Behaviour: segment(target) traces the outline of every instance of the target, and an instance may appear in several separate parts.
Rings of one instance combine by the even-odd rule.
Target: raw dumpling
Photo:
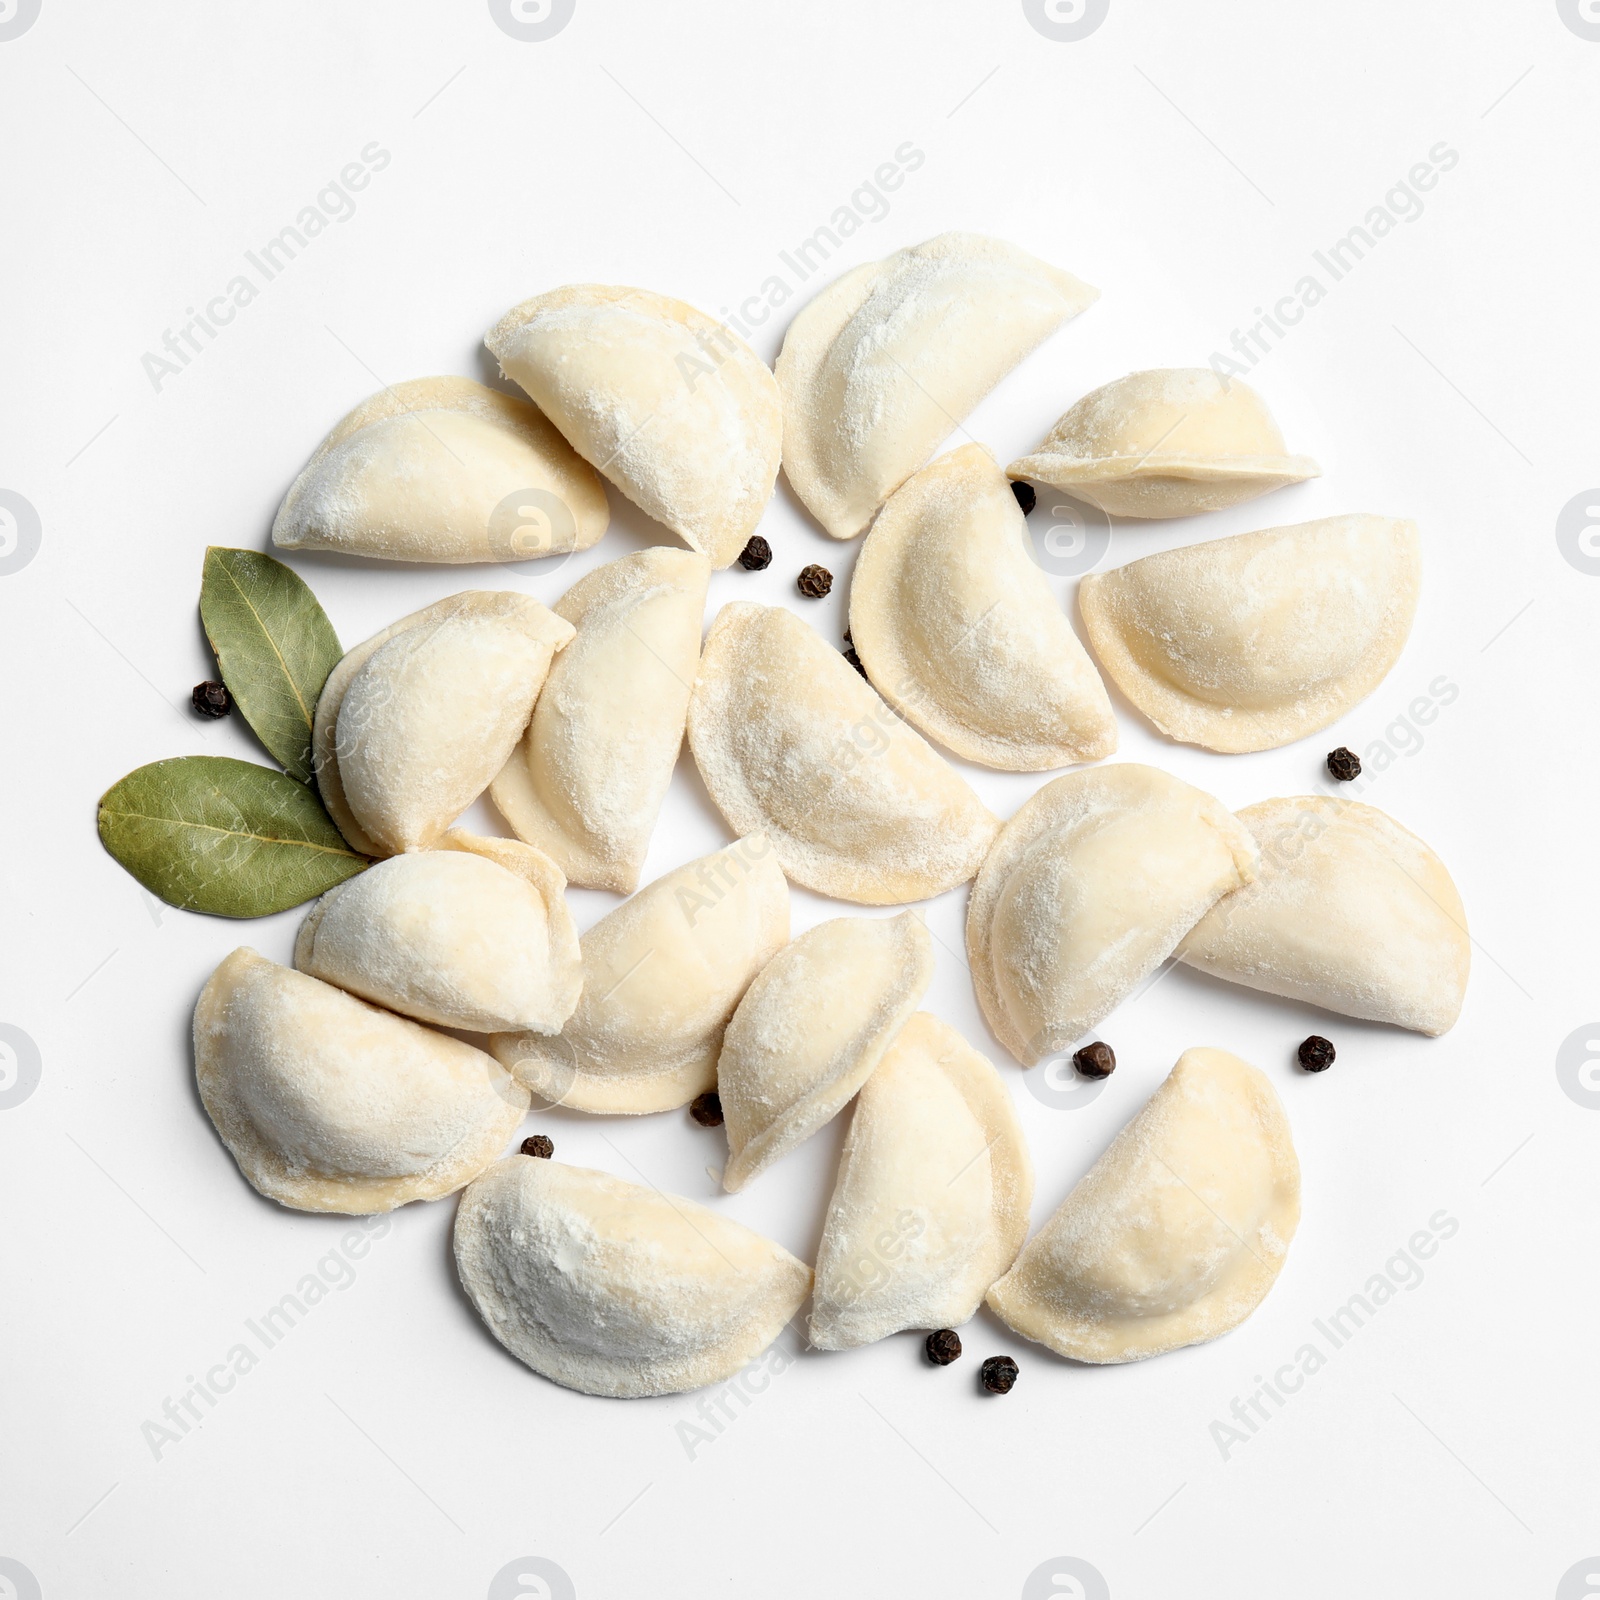
[[[1258,850],[1247,829],[1212,796],[1152,767],[1128,763],[1061,776],[1037,792],[1003,828],[973,887],[967,921],[968,957],[979,1002],[996,1036],[1026,1067],[1073,1044],[1105,1017],[1172,953],[1196,922],[1220,899],[1256,877]]]
[[[297,969],[390,1009],[425,1022],[480,1033],[517,1029],[556,1034],[576,1006],[582,984],[578,937],[564,899],[565,880],[553,862],[529,846],[511,840],[481,839],[452,829],[434,849],[389,858],[323,895],[305,918],[295,947]]]
[[[727,328],[685,303],[646,291],[590,284],[567,286],[523,302],[496,324],[484,341],[506,375],[521,386],[580,454],[649,514],[721,569],[737,558],[760,519],[774,488],[782,444],[782,404],[775,378],[762,361]]]
[[[777,1244],[711,1209],[588,1169],[519,1156],[501,1161],[470,1187],[460,1201],[453,1237],[457,1267],[465,1291],[497,1340],[536,1372],[567,1388],[612,1398],[676,1393],[729,1379],[769,1346],[798,1311],[810,1290],[812,1271]]]
[[[781,950],[752,983],[727,1026],[717,1070],[717,1088],[723,1110],[730,1152],[722,1183],[731,1193],[827,1123],[860,1090],[924,995],[935,970],[931,939],[918,913],[906,912],[890,919],[840,918],[820,924]]]
[[[965,759],[1010,771],[1036,771],[1102,758],[1116,749],[1116,727],[1107,692],[1030,553],[1025,519],[1008,482],[985,447],[973,443],[945,455],[912,476],[885,504],[863,546],[852,577],[850,607],[852,641],[874,686],[903,717]]]
[[[1016,1332],[1072,1359],[1097,1364],[1137,1360],[1218,1337],[1243,1322],[1265,1297],[1280,1271],[1300,1216],[1299,1166],[1286,1117],[1269,1080],[1255,1068],[1219,1049],[1186,1050],[1165,1082],[1120,1133],[986,1297],[990,1307]]]
[[[459,376],[412,380],[380,392],[352,411],[328,434],[291,487],[273,524],[272,539],[279,548],[324,550],[410,562],[473,563],[522,560],[589,548],[605,533],[609,514],[602,482],[534,406]]]
[[[859,533],[890,494],[913,473],[1005,374],[1050,334],[1098,298],[1098,291],[1006,242],[971,233],[952,232],[849,271],[809,303],[792,321],[775,366],[783,401],[783,463],[796,493],[829,535],[845,540]]]
[[[993,1065],[942,1020],[920,1012],[906,1024],[860,1093],[824,1226],[810,1326],[812,1344],[823,1349],[853,1348],[908,1328],[933,1329],[957,1326],[971,1318],[991,1285],[1011,1266],[1026,1236],[1034,1181],[1030,1157],[1010,1099]]]
[[[1348,1015],[1439,1035],[1455,1024],[1463,1001],[1472,956],[1464,909],[1448,870],[1427,846],[1380,810],[1358,802],[1328,797],[1307,796],[1263,801],[1236,814],[1261,846],[1259,879],[1215,907],[1189,934],[1179,952],[1182,961],[1220,978]]]
[[[788,877],[817,892],[864,904],[898,904],[936,895],[970,878],[983,859],[999,824],[961,777],[887,706],[837,652],[789,610],[736,601],[722,607],[707,638],[687,720],[690,745],[710,796],[736,833],[766,832]]]
[[[788,887],[770,842],[758,834],[661,877],[596,923],[581,939],[584,991],[559,1037],[549,1038],[533,1032],[492,1035],[489,1048],[525,1086],[544,1099],[584,1112],[638,1114],[674,1109],[713,1088],[724,1029],[754,977],[789,939]]]
[[[1377,686],[1397,660],[1411,628],[1420,590],[1420,545],[1415,523],[1367,515],[1350,515],[1220,539],[1156,554],[1081,581],[1079,603],[1092,647],[1116,686],[1163,732],[1177,740],[1227,754],[1283,746],[1329,725]]]
[[[490,788],[493,801],[520,837],[548,854],[574,884],[629,893],[636,888],[656,819],[682,744],[689,697],[697,668],[710,565],[702,555],[653,547],[600,566],[572,587],[554,610],[577,630],[575,639],[555,660],[522,740]]]
[[[522,736],[554,655],[574,637],[574,628],[531,597],[510,591],[466,591],[408,616],[347,653],[330,674],[317,704],[312,737],[317,787],[337,826],[354,848],[375,857],[426,848],[487,788]]]
[[[1209,368],[1148,370],[1132,373],[1083,397],[1060,418],[1036,451],[1010,464],[1008,474],[1049,484],[1114,516],[1154,519],[1181,517],[1225,508],[1321,474],[1316,461],[1286,454],[1283,437],[1261,397],[1241,380],[1224,380]]]
[[[247,1180],[266,1197],[299,1210],[363,1214],[387,1211],[410,1201],[436,1199],[463,1186],[495,1160],[529,1108],[529,1097],[492,1058],[477,1049],[352,997],[340,989],[240,948],[218,966],[202,992],[194,1016],[195,1073],[204,1107]]]

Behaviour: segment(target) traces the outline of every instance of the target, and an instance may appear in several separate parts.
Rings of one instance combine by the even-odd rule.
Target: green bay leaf
[[[100,799],[98,832],[107,851],[153,894],[180,908],[236,918],[256,917],[287,909],[314,897],[367,867],[369,861],[349,848],[312,790],[281,772],[228,757],[184,757],[147,764],[124,777]]]
[[[257,551],[212,547],[206,551],[200,602],[201,617],[223,679],[240,710],[268,752],[302,783],[312,782],[311,734],[314,710],[326,678],[343,653],[335,631],[309,587],[287,566]]]

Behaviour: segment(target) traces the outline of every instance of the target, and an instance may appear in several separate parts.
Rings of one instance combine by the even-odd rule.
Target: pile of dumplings
[[[517,305],[485,340],[526,401],[457,377],[416,380],[372,397],[334,427],[287,493],[272,533],[279,548],[473,564],[590,548],[607,529],[606,481],[682,540],[596,567],[550,609],[521,592],[465,591],[402,619],[345,655],[315,707],[315,780],[337,826],[375,864],[322,896],[300,928],[291,970],[241,948],[208,980],[193,1019],[199,1093],[249,1183],[286,1207],[360,1215],[462,1191],[454,1233],[460,1281],[495,1337],[539,1374],[593,1395],[654,1396],[728,1379],[811,1303],[810,1343],[828,1351],[966,1322],[984,1302],[1017,1333],[1081,1362],[1129,1362],[1220,1336],[1260,1304],[1281,1269],[1300,1214],[1299,1168],[1285,1112],[1265,1074],[1220,1049],[1191,1049],[1030,1241],[1031,1159],[1005,1083],[987,1057],[921,1005],[934,969],[921,915],[841,916],[790,939],[790,883],[860,906],[901,907],[970,882],[966,941],[977,999],[996,1037],[1024,1068],[1079,1043],[1170,958],[1247,987],[1433,1035],[1455,1022],[1470,965],[1464,911],[1448,872],[1427,846],[1374,807],[1319,795],[1265,800],[1235,815],[1209,794],[1145,764],[1089,765],[1049,780],[1003,824],[940,751],[1002,771],[1045,773],[1110,757],[1118,734],[1103,674],[1165,736],[1221,753],[1274,749],[1326,727],[1376,686],[1401,653],[1419,598],[1419,536],[1405,520],[1353,514],[1193,544],[1083,579],[1080,601],[1091,659],[1031,558],[1018,482],[1043,482],[1120,518],[1174,518],[1228,507],[1319,473],[1286,445],[1259,395],[1204,370],[1139,371],[1073,403],[1033,452],[1005,468],[979,443],[931,455],[1013,364],[1098,298],[1090,286],[1002,241],[954,232],[847,273],[797,314],[773,371],[724,326],[682,302],[636,289],[569,285]],[[662,1113],[718,1093],[729,1143],[723,1186],[737,1192],[855,1101],[815,1268],[714,1210],[555,1160],[502,1155],[535,1098],[599,1116]],[[771,498],[779,467],[828,536],[862,543],[848,617],[861,672],[790,609],[733,601],[702,631],[711,574],[739,558]],[[639,888],[649,841],[684,739],[734,842]],[[628,896],[579,939],[564,897],[568,883]],[[453,824],[485,792],[517,837],[475,837]]]

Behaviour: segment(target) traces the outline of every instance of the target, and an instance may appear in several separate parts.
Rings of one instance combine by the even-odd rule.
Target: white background
[[[1600,52],[1547,1],[1315,5],[1119,0],[1087,39],[1052,42],[1009,0],[615,3],[586,0],[552,40],[516,42],[480,3],[214,5],[47,0],[35,25],[0,46],[0,484],[38,509],[38,555],[0,580],[6,769],[0,1018],[38,1046],[38,1089],[0,1113],[0,1557],[19,1596],[480,1596],[515,1557],[556,1562],[578,1596],[1072,1595],[1035,1568],[1071,1555],[1124,1596],[1552,1596],[1573,1564],[1600,1554],[1594,1341],[1600,1305],[1600,1114],[1562,1091],[1557,1048],[1596,1015],[1596,577],[1561,556],[1557,514],[1600,477],[1595,445],[1595,110]],[[1165,743],[1120,700],[1121,758],[1154,762],[1238,805],[1313,788],[1326,749],[1387,742],[1397,755],[1363,792],[1438,849],[1461,886],[1476,944],[1463,1020],[1439,1041],[1351,1022],[1175,971],[1102,1025],[1122,1065],[1092,1104],[1056,1109],[1035,1095],[979,1019],[962,957],[963,890],[928,906],[941,964],[928,1004],[996,1059],[1032,1142],[1040,1222],[1190,1044],[1221,1044],[1263,1067],[1287,1104],[1304,1168],[1304,1221],[1275,1291],[1224,1340],[1120,1369],[1066,1364],[979,1314],[956,1367],[929,1369],[912,1334],[849,1354],[803,1354],[692,1459],[678,1431],[695,1397],[612,1403],[559,1390],[500,1351],[456,1288],[447,1249],[453,1202],[407,1208],[364,1261],[193,1430],[155,1459],[140,1428],[321,1260],[348,1224],[279,1209],[247,1189],[197,1104],[187,1040],[191,1004],[209,969],[242,940],[286,961],[299,913],[247,926],[164,909],[100,851],[94,799],[131,767],[184,752],[262,757],[242,724],[195,721],[186,695],[211,669],[195,611],[205,545],[263,546],[276,501],[326,428],[381,383],[446,371],[490,378],[478,339],[509,304],[569,280],[647,285],[717,313],[753,292],[907,140],[926,160],[753,341],[770,361],[789,313],[835,272],[954,227],[997,233],[1102,287],[1103,299],[1005,380],[966,425],[1007,462],[1088,389],[1139,366],[1204,364],[1443,141],[1460,160],[1250,375],[1323,479],[1201,522],[1118,526],[1104,566],[1203,537],[1355,510],[1416,517],[1426,546],[1424,598],[1408,648],[1386,683],[1331,730],[1284,750],[1231,758]],[[566,1158],[702,1199],[812,1257],[843,1131],[838,1123],[733,1199],[715,1194],[723,1141],[678,1113],[637,1120],[538,1116]],[[667,536],[612,492],[613,533],[560,570],[418,569],[296,558],[347,644],[459,587],[514,585],[551,602],[590,565]],[[335,224],[158,393],[140,361],[373,140],[393,159]],[[1442,1209],[1457,1233],[1271,1421],[1224,1459],[1210,1428]],[[709,610],[736,596],[789,604],[837,643],[855,550],[824,539],[781,483],[765,522],[773,567],[715,575]],[[647,878],[727,840],[686,759],[653,842]],[[1039,780],[970,770],[979,793],[1008,817]],[[1294,1044],[1312,1030],[1337,1041],[1338,1065],[1318,1078],[1293,1069]],[[1006,1351],[1022,1366],[1010,1398],[978,1395],[977,1361]],[[822,604],[795,596],[794,573],[820,559],[842,580]],[[1460,691],[1427,726],[1399,720],[1441,675]],[[796,890],[795,931],[846,909]],[[616,899],[575,892],[582,926]],[[564,1592],[508,1577],[496,1594]]]

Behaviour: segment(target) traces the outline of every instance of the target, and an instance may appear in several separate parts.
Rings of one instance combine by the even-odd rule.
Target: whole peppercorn
[[[1326,758],[1327,770],[1334,779],[1340,782],[1350,782],[1360,775],[1362,768],[1359,757],[1347,747],[1339,747],[1328,754]]]
[[[1025,516],[1031,514],[1037,502],[1036,490],[1031,484],[1018,480],[1013,480],[1010,486],[1019,507]]]
[[[1332,1043],[1324,1037],[1313,1035],[1307,1037],[1300,1045],[1297,1053],[1300,1066],[1307,1072],[1322,1072],[1332,1065],[1336,1057],[1336,1052]]]
[[[194,712],[208,719],[219,719],[229,714],[233,705],[232,697],[225,685],[217,681],[207,680],[196,685],[192,691],[191,701]]]
[[[843,651],[844,658],[863,678],[867,677],[866,669],[854,647],[848,641]]]
[[[959,1336],[954,1330],[944,1329],[929,1334],[925,1342],[925,1350],[928,1362],[940,1366],[946,1366],[958,1359],[962,1353],[962,1345]]]
[[[715,1091],[700,1094],[690,1105],[690,1115],[697,1124],[707,1128],[721,1126],[725,1120],[719,1096]]]
[[[1018,1366],[1012,1358],[1005,1356],[987,1358],[982,1364],[980,1371],[980,1380],[983,1388],[990,1393],[1002,1395],[1010,1392],[1018,1378]]]
[[[754,571],[764,570],[772,561],[772,551],[769,543],[764,537],[757,535],[751,537],[738,558],[740,564],[745,570]]]
[[[523,1139],[520,1148],[520,1153],[525,1156],[544,1159],[553,1157],[554,1147],[552,1139],[545,1135],[534,1135]]]
[[[831,590],[833,578],[829,570],[817,564],[811,564],[802,569],[798,577],[797,586],[801,595],[808,598],[819,599],[828,595]]]
[[[1095,1041],[1074,1053],[1073,1061],[1076,1071],[1082,1076],[1095,1079],[1104,1079],[1114,1071],[1116,1062],[1114,1053],[1110,1046],[1101,1041]]]

